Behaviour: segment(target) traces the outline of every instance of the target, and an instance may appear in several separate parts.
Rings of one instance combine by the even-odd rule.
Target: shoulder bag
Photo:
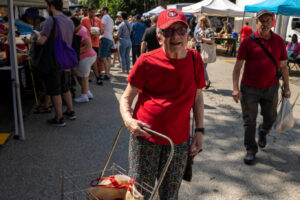
[[[205,42],[201,44],[201,56],[204,63],[212,63],[216,61],[216,47],[215,43],[211,44],[205,43]]]
[[[193,159],[194,161],[194,156],[191,156],[188,151],[188,156],[186,165],[183,177],[183,180],[190,182],[192,179],[192,166],[194,162]],[[193,116],[192,122],[191,137],[189,141],[189,150],[191,145],[191,144],[193,136],[194,136],[194,118]],[[194,78],[196,83],[197,83],[196,72],[195,68],[195,64],[194,53],[192,49],[192,56],[194,71]]]
[[[274,66],[276,69],[276,76],[277,80],[279,80],[281,76],[281,73],[279,69],[278,70],[278,66],[273,56],[272,55],[260,41],[259,38],[256,38],[253,33],[248,36],[253,39],[264,51],[271,60],[273,62]]]
[[[215,43],[211,44],[204,42],[203,41],[200,45],[200,52],[202,59],[204,63],[212,63],[216,61],[216,47]],[[205,39],[206,38],[210,38],[212,36],[208,35],[210,34],[210,28],[206,28],[208,29],[203,30]]]
[[[53,18],[53,23],[56,24],[57,31],[58,35],[58,37],[54,42],[55,52],[58,62],[59,62],[61,71],[62,71],[73,68],[74,67],[79,64],[78,63],[77,54],[75,50],[62,39],[61,33],[59,25],[54,17]]]
[[[44,45],[39,45],[35,43],[34,46],[34,51],[33,64],[37,71],[42,77],[51,74],[57,73],[59,70],[59,64],[55,54],[54,42],[55,38],[54,39],[55,35],[54,33],[55,29],[54,23],[53,25],[50,34]]]

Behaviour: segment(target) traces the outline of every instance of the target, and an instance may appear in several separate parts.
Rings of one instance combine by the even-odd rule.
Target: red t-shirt
[[[238,51],[237,58],[239,60],[246,60],[242,79],[242,83],[245,85],[256,88],[267,88],[277,84],[278,81],[276,77],[276,69],[271,59],[267,55],[261,47],[251,38],[247,36],[241,43]],[[285,45],[284,41],[278,34],[271,32],[271,38],[267,40],[263,39],[257,30],[254,34],[256,38],[260,38],[260,42],[265,46],[272,55],[276,61],[279,68],[279,61],[287,60],[287,54],[285,49]]]
[[[81,19],[81,25],[85,26],[90,33],[91,31],[91,27],[97,27],[101,30],[103,30],[103,26],[100,19],[96,17],[92,18],[88,18],[90,17],[88,16]],[[99,37],[100,35],[91,35],[92,47],[99,47],[99,40],[100,42]]]
[[[188,53],[186,57],[182,59],[169,59],[161,47],[153,51],[141,55],[135,64],[127,80],[131,85],[140,89],[138,99],[134,110],[133,117],[150,125],[152,129],[165,135],[171,138],[174,144],[181,144],[189,139],[190,121],[190,112],[194,102],[194,98],[196,93],[196,89],[205,87],[204,64],[198,52],[194,51],[195,68],[193,64],[192,51],[188,49]],[[148,141],[166,145],[170,144],[165,140],[153,135],[152,138],[146,138]]]
[[[253,33],[252,29],[250,29],[252,28],[246,25],[244,26],[243,26],[241,30],[239,32],[241,35],[242,33],[241,37],[241,41],[242,41],[248,36],[252,33]]]

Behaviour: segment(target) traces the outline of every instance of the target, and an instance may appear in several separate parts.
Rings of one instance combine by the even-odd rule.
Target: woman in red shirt
[[[169,9],[164,11],[159,15],[157,25],[157,37],[162,46],[161,48],[142,54],[136,62],[127,80],[129,82],[120,102],[120,111],[125,124],[131,134],[129,152],[129,162],[130,166],[129,175],[135,179],[138,183],[146,183],[154,187],[156,179],[159,179],[161,172],[168,158],[170,151],[169,142],[143,130],[142,127],[148,127],[169,137],[175,143],[175,152],[171,163],[168,169],[165,177],[160,187],[159,193],[160,199],[167,200],[171,200],[178,199],[178,193],[185,167],[188,154],[194,156],[202,150],[202,139],[204,131],[203,125],[204,105],[202,93],[202,89],[205,85],[204,66],[201,58],[198,52],[186,48],[189,32],[187,23],[183,13],[175,9]],[[190,127],[190,112],[193,107],[196,127],[195,134],[191,145],[190,152],[188,142],[190,135],[189,131]],[[132,116],[131,112],[131,105],[136,95],[138,95],[138,99]],[[143,195],[148,199],[150,195],[144,191]]]

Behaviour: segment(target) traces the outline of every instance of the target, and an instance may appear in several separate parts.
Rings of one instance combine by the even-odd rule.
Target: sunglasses
[[[168,29],[162,30],[162,32],[164,37],[170,37],[174,36],[175,32],[180,36],[184,36],[187,32],[187,28],[183,27],[180,27],[176,29],[170,28],[166,28]]]

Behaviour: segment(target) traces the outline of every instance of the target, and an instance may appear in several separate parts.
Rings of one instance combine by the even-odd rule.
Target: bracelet
[[[194,132],[202,132],[203,135],[205,132],[205,128],[196,128],[195,127]]]

